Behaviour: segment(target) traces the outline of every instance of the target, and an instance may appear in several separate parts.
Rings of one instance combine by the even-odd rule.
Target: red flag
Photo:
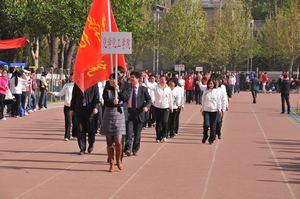
[[[0,50],[12,49],[17,48],[23,48],[26,44],[26,42],[27,38],[25,37],[21,37],[21,38],[10,40],[0,40]]]
[[[107,80],[112,71],[111,70],[110,55],[106,55],[102,54],[101,49],[101,40],[102,32],[109,32],[108,9],[108,0],[95,0],[91,6],[90,12],[87,19],[83,34],[81,39],[80,44],[77,55],[74,68],[74,74],[73,78],[75,83],[79,86],[79,88],[83,91],[96,84],[100,81]],[[112,9],[110,9],[111,22],[111,26],[112,32],[119,32],[113,15]],[[126,71],[126,66],[125,62],[124,55],[118,55],[118,65],[123,66]]]

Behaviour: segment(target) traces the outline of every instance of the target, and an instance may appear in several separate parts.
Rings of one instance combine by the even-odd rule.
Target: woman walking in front
[[[204,120],[203,123],[203,138],[202,143],[204,144],[207,140],[209,137],[209,144],[213,144],[215,137],[217,118],[217,114],[222,114],[221,109],[221,101],[220,97],[219,92],[216,88],[216,83],[211,78],[207,83],[207,89],[204,93],[202,97],[202,112]],[[210,136],[208,136],[208,130],[210,127]]]
[[[122,143],[122,136],[126,134],[125,119],[123,106],[123,102],[128,100],[126,93],[123,89],[119,87],[118,81],[114,79],[114,74],[110,75],[109,83],[105,87],[103,92],[104,108],[103,123],[102,121],[101,131],[100,131],[102,135],[106,136],[107,148],[108,157],[108,161],[110,164],[109,172],[114,172],[114,166],[115,162],[114,155],[116,151],[116,163],[119,170],[123,169],[122,161],[121,158],[123,150]]]

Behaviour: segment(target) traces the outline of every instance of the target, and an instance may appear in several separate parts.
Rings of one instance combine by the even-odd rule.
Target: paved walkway
[[[242,93],[235,96],[230,105],[230,109],[226,116],[223,128],[223,138],[212,146],[201,143],[202,135],[202,117],[200,113],[200,107],[195,105],[187,105],[181,117],[181,124],[180,135],[166,143],[155,143],[155,134],[154,129],[148,129],[143,131],[141,151],[137,157],[125,157],[124,162],[124,172],[107,173],[108,165],[106,161],[106,149],[104,137],[98,136],[94,153],[90,155],[77,156],[78,149],[77,143],[73,140],[67,142],[63,141],[63,133],[64,129],[62,108],[53,107],[46,111],[40,111],[25,118],[9,119],[0,123],[0,199],[51,199],[55,198],[72,199],[80,199],[84,198],[93,199],[118,198],[127,199],[167,199],[171,198],[184,199],[280,199],[293,199],[300,198],[300,128],[290,116],[280,114],[280,97],[276,94],[258,95],[258,105],[251,104],[250,93]],[[292,103],[295,107],[298,99],[300,105],[300,94],[291,96]]]

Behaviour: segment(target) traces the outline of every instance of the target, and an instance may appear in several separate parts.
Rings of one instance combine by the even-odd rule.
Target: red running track
[[[230,106],[230,110],[226,114],[223,129],[223,136],[221,141],[216,141],[213,146],[201,144],[202,134],[202,118],[199,105],[187,105],[181,117],[181,124],[180,135],[166,143],[155,143],[155,134],[154,129],[148,129],[143,131],[141,150],[137,157],[124,157],[124,171],[112,173],[107,172],[109,166],[106,162],[106,154],[105,137],[97,136],[94,154],[79,156],[77,142],[73,140],[67,142],[63,141],[64,128],[63,119],[63,109],[56,105],[46,111],[41,111],[24,118],[10,119],[0,122],[0,199],[50,199],[54,198],[73,199],[80,199],[84,198],[93,199],[118,198],[127,199],[167,199],[171,198],[208,199],[293,199],[300,198],[300,127],[289,115],[280,115],[280,96],[276,94],[262,94],[258,96],[258,104],[252,104],[250,93],[241,93],[234,96]],[[291,98],[293,106],[300,100],[300,95],[294,94]]]

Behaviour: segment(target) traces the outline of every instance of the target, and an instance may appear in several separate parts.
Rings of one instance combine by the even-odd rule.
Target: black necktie
[[[136,88],[137,87],[133,86],[132,100],[132,108],[136,108]]]

